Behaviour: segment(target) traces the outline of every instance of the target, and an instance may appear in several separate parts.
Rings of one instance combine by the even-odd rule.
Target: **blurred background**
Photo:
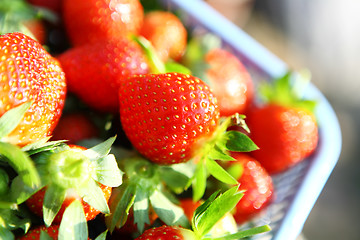
[[[358,228],[358,221],[360,214],[360,149],[358,145],[360,141],[360,67],[360,1],[356,0],[269,0],[265,1],[257,0],[208,0],[207,2],[289,65],[293,69],[298,70],[307,67],[313,74],[313,82],[327,98],[333,107],[338,117],[342,131],[343,143],[341,156],[335,168],[317,201],[304,226],[302,235],[298,239],[319,240],[360,239],[360,232]]]

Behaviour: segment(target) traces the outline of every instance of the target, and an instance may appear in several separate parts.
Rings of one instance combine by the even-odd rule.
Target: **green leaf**
[[[194,228],[194,232],[199,236],[203,236],[207,234],[212,228],[226,213],[231,211],[236,205],[242,197],[243,193],[239,191],[237,186],[228,190],[219,196],[210,203],[212,204],[206,203],[207,208],[201,212],[196,212],[197,215],[194,218],[194,222],[193,224]]]
[[[136,185],[125,183],[119,187],[115,188],[112,193],[110,206],[111,214],[106,217],[106,222],[108,229],[112,232],[114,231],[115,227],[120,228],[126,223],[129,212],[131,207],[134,203],[134,200],[136,196],[136,189],[137,191]]]
[[[207,156],[209,158],[213,159],[213,160],[230,161],[234,161],[235,159],[228,154],[229,153],[222,151],[216,144],[215,147],[211,149]]]
[[[243,174],[244,168],[243,164],[237,163],[233,163],[235,164],[231,164],[227,169],[227,171],[233,178],[237,179],[240,179],[241,175]]]
[[[191,70],[186,67],[185,66],[173,61],[169,61],[165,63],[165,71],[168,72],[174,72],[187,74],[191,74]]]
[[[64,212],[62,220],[60,224],[59,231],[59,235],[58,239],[61,240],[87,240],[88,238],[88,231],[87,224],[82,204],[77,200],[75,200],[68,206]]]
[[[33,162],[28,155],[22,151],[21,150],[20,148],[14,145],[8,143],[0,142],[0,155],[2,155],[6,157],[6,161],[10,164],[21,177],[23,179],[24,183],[32,187],[34,187],[40,184],[40,178],[36,169]]]
[[[61,207],[61,206],[65,199],[66,195],[66,190],[57,186],[58,185],[52,184],[47,187],[47,189],[45,193],[43,204],[43,215],[44,221],[46,226],[50,226]]]
[[[27,154],[31,156],[32,155],[42,152],[55,150],[56,149],[60,146],[64,144],[65,140],[53,141],[47,141],[51,138],[49,137],[45,137],[47,138],[43,138],[31,144],[29,144],[25,146],[21,149],[22,151],[27,152]]]
[[[6,194],[8,192],[9,188],[9,181],[10,181],[9,177],[7,173],[4,169],[0,168],[0,196]]]
[[[0,239],[9,240],[15,240],[15,237],[13,233],[9,230],[5,228],[0,225]]]
[[[158,190],[155,190],[150,197],[150,201],[152,206],[159,217],[166,225],[179,225],[185,227],[185,228],[189,226],[189,223],[186,216],[185,216],[182,208],[176,205],[169,200],[163,193]]]
[[[258,149],[258,146],[245,134],[238,131],[229,131],[227,132],[226,133],[227,139],[226,146],[227,150],[231,151],[240,152],[248,152],[253,151]]]
[[[211,175],[220,181],[224,183],[226,183],[232,185],[238,184],[237,180],[234,178],[224,169],[215,161],[211,159],[207,158],[206,161],[206,166]]]
[[[168,166],[160,166],[159,170],[161,179],[165,182],[166,186],[176,193],[179,194],[181,193],[188,188],[189,184],[191,184],[190,180],[194,174],[196,166],[193,162],[190,161],[186,163],[175,164]]]
[[[1,209],[0,207],[0,227],[2,226],[7,229],[10,230],[22,229],[26,233],[30,227],[31,223],[31,222],[25,211],[19,206],[20,209]]]
[[[52,240],[54,239],[50,237],[49,234],[44,231],[41,231],[40,236],[40,240]]]
[[[95,160],[101,158],[105,156],[110,152],[112,144],[113,144],[116,138],[115,136],[114,136],[99,144],[95,146],[84,151],[83,154],[89,158],[91,160]]]
[[[11,201],[15,202],[18,204],[20,204],[26,201],[32,195],[43,187],[44,186],[40,185],[36,187],[31,187],[25,184],[22,179],[18,176],[12,180],[12,182],[10,188],[10,193],[9,193]]]
[[[12,202],[4,201],[0,200],[0,209],[10,209],[12,210],[17,209],[18,205],[16,203]]]
[[[106,235],[107,237],[108,230],[104,230],[106,231],[102,232],[98,237],[97,236],[95,240],[106,240]]]
[[[96,209],[105,214],[109,214],[110,213],[110,209],[109,208],[103,192],[100,187],[98,183],[97,183],[93,180],[89,180],[88,182],[81,186],[78,190],[79,193],[83,200],[89,204],[91,206]]]
[[[205,163],[200,162],[197,164],[197,168],[194,177],[192,185],[193,193],[193,200],[196,201],[200,200],[204,194],[206,189],[206,185],[207,177],[206,168],[204,164]]]
[[[304,95],[311,80],[311,72],[305,69],[299,72],[293,72],[289,71],[283,76],[279,78],[275,79],[271,82],[264,82],[259,85],[259,96],[263,98],[266,103],[274,103],[285,106],[290,107],[296,107],[306,109],[313,113],[317,104],[317,100],[308,99],[304,99]]]
[[[150,224],[149,215],[149,196],[148,191],[138,186],[133,209],[134,215],[134,222],[137,226],[139,232],[142,233],[144,230],[145,224]]]
[[[119,168],[115,158],[114,155],[111,154],[99,159],[94,163],[96,164],[95,169],[95,174],[93,174],[93,179],[103,184],[104,185],[112,187],[117,187],[121,185],[122,183],[122,179],[123,173]]]
[[[203,238],[203,240],[236,240],[246,238],[259,234],[267,232],[271,230],[270,226],[268,225],[264,225],[262,226],[256,227],[249,229],[240,231],[236,233],[216,238],[210,237],[212,238]]]
[[[192,222],[192,229],[196,229],[196,226],[195,226],[199,220],[198,218],[202,216],[202,213],[206,211],[206,210],[209,206],[216,198],[217,196],[220,192],[220,190],[217,190],[204,202],[196,209],[193,215]]]
[[[4,138],[14,130],[19,124],[23,118],[26,112],[30,107],[32,103],[33,102],[26,102],[16,107],[11,109],[3,114],[0,119],[0,137],[1,141]]]

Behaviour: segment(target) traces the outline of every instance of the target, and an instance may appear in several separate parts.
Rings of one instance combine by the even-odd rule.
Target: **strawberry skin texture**
[[[11,33],[0,36],[0,53],[1,57],[0,66],[0,116],[10,109],[15,107],[25,102],[32,100],[34,102],[26,113],[24,119],[19,125],[7,138],[8,142],[22,146],[38,140],[51,134],[61,115],[64,104],[66,93],[66,88],[65,75],[57,60],[50,55],[38,42],[21,33]]]
[[[101,211],[95,209],[87,203],[83,201],[83,200],[76,196],[67,196],[53,222],[54,223],[60,224],[62,217],[63,214],[65,210],[73,201],[77,199],[80,200],[83,206],[84,211],[86,220],[88,221],[94,219],[100,212]],[[26,202],[26,204],[30,210],[30,211],[39,216],[43,216],[43,209],[42,211],[44,197],[46,189],[46,187],[40,190],[31,196]],[[112,188],[104,185],[100,184],[100,188],[101,188],[104,194],[106,200],[109,200],[110,196],[111,196]]]
[[[254,96],[254,90],[252,78],[245,67],[235,55],[225,50],[218,48],[214,48],[205,55],[205,61],[209,66],[205,73],[207,82],[212,89],[217,98],[221,116],[230,116],[236,113],[245,114],[253,100]]]
[[[20,240],[38,240],[40,239],[40,235],[42,231],[46,232],[53,240],[57,240],[58,238],[59,229],[59,225],[53,225],[49,227],[44,226],[40,226],[30,230],[28,233],[23,236],[19,238],[16,239]]]
[[[192,231],[180,227],[163,225],[163,226],[146,230],[142,235],[135,239],[136,240],[169,240],[173,239],[184,240],[193,240],[197,239],[195,235]]]
[[[315,116],[310,112],[304,109],[288,107],[276,104],[270,104],[262,107],[253,109],[247,116],[247,122],[251,133],[250,136],[254,142],[258,145],[260,149],[252,152],[252,156],[260,162],[270,174],[273,174],[281,172],[300,162],[313,153],[317,146],[318,140],[318,128]]]
[[[231,155],[237,160],[228,163],[231,165],[236,164],[240,164],[242,167],[242,172],[241,176],[237,179],[240,184],[240,190],[245,190],[244,195],[240,200],[236,206],[233,215],[237,223],[241,224],[249,220],[253,217],[259,213],[268,206],[271,201],[273,195],[274,189],[272,178],[259,162],[247,154],[241,153],[232,153]]]
[[[137,34],[142,26],[144,14],[142,5],[139,0],[94,0],[78,1],[75,5],[73,0],[64,0],[63,5],[63,17],[66,31],[71,42],[74,46],[82,45],[91,42],[107,39],[112,39],[120,37],[124,37],[130,34]]]
[[[94,43],[72,48],[58,56],[58,58],[64,70],[69,90],[91,107],[99,111],[117,113],[119,108],[118,97],[118,86],[121,80],[133,74],[145,74],[149,72],[147,61],[139,45],[132,41],[126,38]]]
[[[165,73],[163,74],[153,74],[133,76],[122,83],[119,93],[120,105],[120,116],[122,125],[125,133],[135,148],[143,155],[153,162],[160,164],[169,164],[185,162],[191,159],[201,147],[202,143],[210,138],[217,126],[219,118],[219,113],[216,99],[208,86],[199,79],[190,75],[175,73]]]
[[[144,21],[142,27],[140,31],[140,35],[141,35],[150,41],[161,59],[164,61],[168,60],[170,58],[176,60],[180,60],[184,53],[187,45],[187,31],[184,26],[180,20],[177,16],[170,12],[164,11],[153,11],[145,14]]]

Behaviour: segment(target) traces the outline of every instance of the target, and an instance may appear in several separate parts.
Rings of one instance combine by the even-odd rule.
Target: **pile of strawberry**
[[[318,127],[314,113],[315,101],[300,99],[299,88],[308,78],[298,74],[290,73],[269,83],[256,85],[243,63],[231,52],[223,47],[217,37],[209,34],[201,35],[185,27],[177,15],[162,8],[157,1],[121,0],[52,1],[28,0],[4,0],[0,4],[2,30],[0,40],[0,239],[185,239],[239,239],[271,230],[268,225],[242,230],[241,225],[251,220],[265,209],[276,195],[271,176],[285,171],[306,158],[316,150],[318,139]],[[36,22],[37,28],[30,27]]]

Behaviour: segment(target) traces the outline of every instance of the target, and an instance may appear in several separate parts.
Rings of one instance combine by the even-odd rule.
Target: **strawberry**
[[[192,180],[194,199],[198,200],[203,196],[206,186],[206,180],[209,174],[222,182],[233,184],[237,184],[236,180],[223,169],[215,160],[232,160],[227,151],[251,151],[258,148],[245,134],[235,131],[226,131],[230,126],[243,123],[242,116],[237,115],[224,119],[219,124],[219,113],[216,99],[208,86],[198,78],[187,74],[177,73],[168,73],[137,75],[131,77],[122,83],[119,93],[120,105],[120,118],[123,129],[128,138],[137,151],[150,161],[162,165],[168,165],[187,162],[191,159],[196,168]]]
[[[237,160],[229,162],[229,172],[237,179],[240,184],[240,189],[245,191],[243,196],[235,207],[234,216],[235,219],[238,224],[241,224],[249,220],[260,212],[270,204],[273,195],[274,189],[271,176],[267,172],[261,165],[260,163],[247,154],[241,153],[232,153],[232,156]]]
[[[53,225],[49,227],[44,226],[40,226],[30,230],[23,236],[19,238],[16,239],[20,240],[40,240],[40,238],[41,232],[45,232],[51,239],[56,240],[58,239],[59,229],[59,225]]]
[[[66,75],[69,91],[77,95],[80,99],[91,107],[102,112],[118,113],[118,85],[121,80],[133,74],[145,74],[149,72],[147,61],[140,47],[134,42],[125,38],[103,42],[99,42],[71,48],[57,57],[60,62]]]
[[[21,123],[7,137],[5,141],[22,146],[38,140],[51,134],[61,115],[64,104],[66,89],[65,76],[57,60],[52,57],[39,43],[27,36],[21,33],[10,33],[0,36],[1,59],[0,64],[0,77],[2,80],[0,84],[1,91],[0,92],[0,117],[9,110],[25,102],[32,101],[33,103],[26,113]]]
[[[140,34],[151,42],[157,53],[162,61],[167,61],[169,58],[174,60],[178,60],[181,58],[185,51],[187,43],[187,31],[183,24],[177,16],[171,12],[158,10],[159,11],[152,11],[145,14],[144,21],[141,29]]]
[[[83,205],[85,216],[87,221],[94,219],[100,212],[100,211],[91,206],[78,196],[70,194],[70,192],[69,192],[63,202],[60,209],[55,217],[53,223],[58,224],[61,222],[63,214],[66,208],[76,199],[81,200],[82,205]],[[43,207],[44,197],[47,189],[46,188],[42,188],[42,189],[38,191],[29,198],[26,202],[26,204],[30,210],[30,211],[39,216],[43,216]],[[106,200],[107,202],[111,196],[112,188],[101,184],[100,184],[100,187]]]
[[[120,104],[120,112],[121,122],[125,132],[131,142],[138,151],[152,161],[163,164],[169,164],[185,162],[192,158],[205,139],[210,138],[217,126],[219,119],[218,107],[216,103],[216,99],[208,86],[199,79],[190,75],[174,73],[168,73],[166,74],[154,74],[133,76],[122,83],[119,94]]]
[[[250,136],[260,149],[251,153],[265,168],[271,174],[279,173],[302,161],[315,151],[318,141],[318,128],[316,118],[313,112],[314,106],[314,101],[299,99],[291,85],[291,73],[275,81],[274,85],[263,89],[263,93],[267,98],[267,102],[262,105],[256,107],[249,112],[247,121],[251,134]]]
[[[63,19],[68,36],[71,42],[75,47],[87,43],[107,39],[112,39],[120,37],[124,37],[130,34],[137,34],[143,22],[144,13],[143,8],[139,0],[93,0],[81,1],[76,4],[71,0],[63,0]]]
[[[250,74],[240,60],[230,52],[220,48],[214,48],[205,55],[205,62],[209,65],[207,70],[205,71],[206,81],[213,90],[216,97],[217,97],[221,116],[229,116],[238,113],[244,114],[247,110],[252,102],[254,97],[253,83]]]
[[[221,41],[218,37],[211,34],[206,34],[203,36],[201,35],[192,37],[188,44],[186,52],[182,60],[183,64],[188,67],[192,71],[194,75],[200,78],[208,84],[212,88],[214,93],[217,98],[221,116],[230,116],[236,113],[242,114],[246,114],[246,112],[251,105],[254,97],[254,84],[251,76],[244,64],[235,54],[221,45]]]
[[[51,140],[67,140],[67,143],[74,144],[82,140],[98,137],[99,135],[99,131],[97,127],[90,118],[91,117],[78,112],[76,113],[63,114],[59,121],[59,122],[53,132]]]
[[[122,173],[119,169],[113,155],[108,153],[111,145],[115,139],[111,138],[106,141],[95,146],[89,149],[74,145],[61,145],[53,149],[46,151],[42,151],[34,156],[33,159],[40,174],[42,185],[41,189],[35,189],[34,193],[30,192],[28,198],[25,197],[26,203],[30,210],[36,214],[42,216],[46,225],[50,226],[52,222],[59,223],[63,217],[63,214],[75,200],[80,200],[79,203],[85,214],[84,218],[89,221],[101,212],[108,213],[109,209],[107,203],[112,191],[112,187],[118,187],[122,182]]]

